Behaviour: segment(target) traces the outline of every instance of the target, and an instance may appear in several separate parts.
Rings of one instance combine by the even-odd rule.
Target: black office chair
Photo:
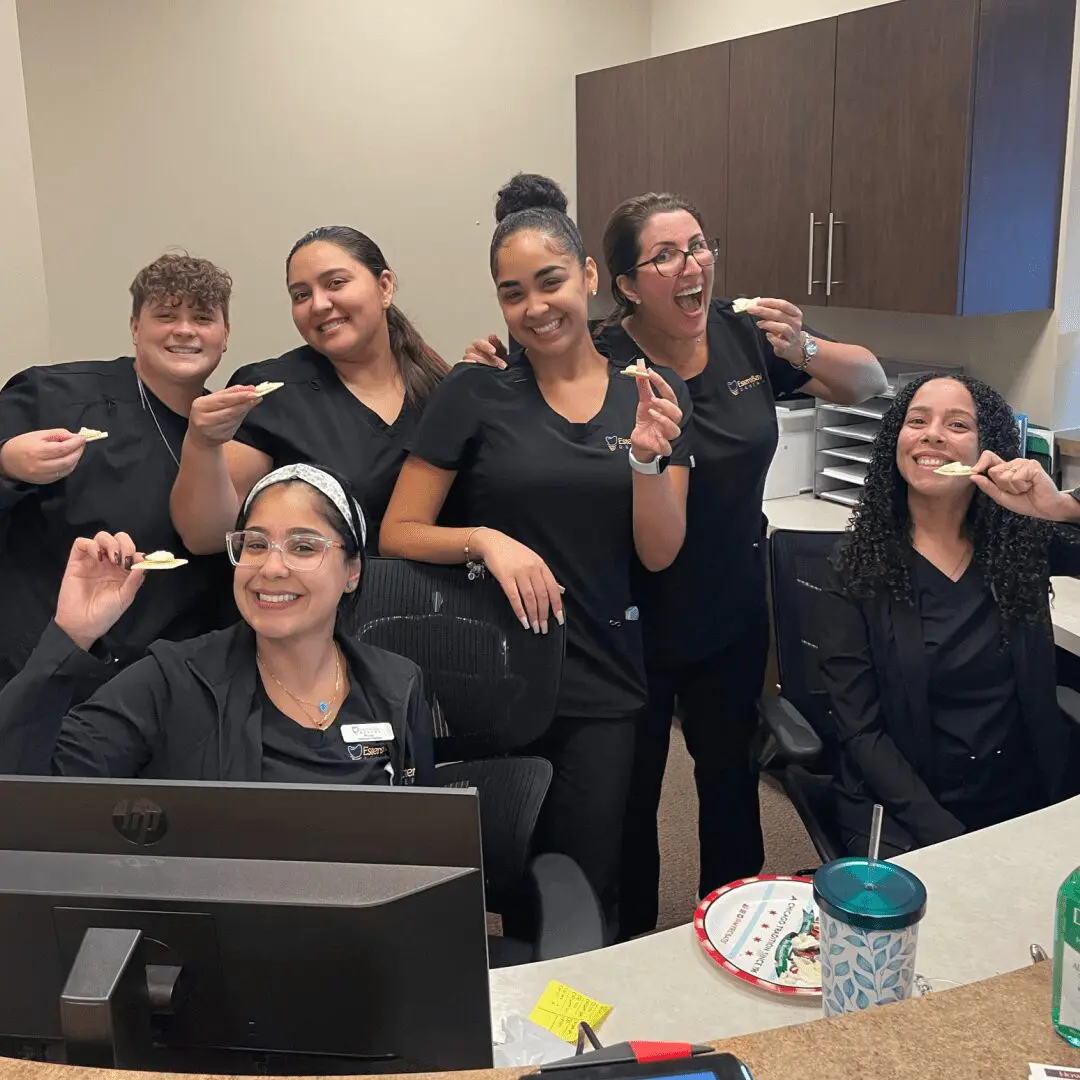
[[[822,862],[846,855],[836,824],[831,786],[838,748],[829,699],[822,680],[816,639],[822,624],[817,605],[829,558],[843,534],[835,532],[776,530],[769,539],[771,592],[779,674],[779,697],[761,699],[758,707],[762,721],[756,758],[761,767],[777,776],[800,817]],[[1080,692],[1061,686],[1057,688],[1057,702],[1063,713],[1080,726]]]
[[[439,781],[442,786],[474,786],[479,791],[487,910],[503,917],[503,937],[489,939],[489,960],[494,967],[554,958],[603,947],[603,921],[598,898],[575,861],[559,853],[534,856],[534,833],[552,777],[552,766],[543,758],[504,756],[531,744],[547,730],[554,716],[565,648],[564,628],[551,619],[549,635],[535,635],[521,628],[497,582],[488,576],[470,580],[464,567],[423,564],[397,559],[366,559],[357,633],[362,640],[413,659],[423,671],[434,718]]]
[[[832,770],[837,748],[828,694],[821,679],[816,635],[821,624],[818,614],[818,597],[828,569],[828,559],[843,533],[776,529],[769,539],[771,594],[779,680],[779,696],[761,698],[758,709],[762,720],[757,757],[760,766],[777,777],[796,809],[823,863],[845,854],[836,828],[831,789]]]

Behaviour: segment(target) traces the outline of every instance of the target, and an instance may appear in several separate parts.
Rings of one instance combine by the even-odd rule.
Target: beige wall
[[[4,237],[0,269],[0,382],[25,366],[48,361],[48,325],[43,264],[23,79],[15,0],[0,0],[0,236]]]
[[[399,0],[392,4],[338,0],[306,4],[288,0],[20,0],[19,14],[50,310],[50,346],[53,359],[113,355],[127,348],[126,291],[135,270],[169,246],[179,245],[228,267],[236,279],[233,340],[223,369],[281,352],[297,343],[284,291],[283,259],[291,243],[312,225],[350,223],[373,235],[400,277],[400,305],[447,358],[457,358],[470,338],[501,326],[486,263],[495,190],[517,169],[547,172],[575,191],[575,73],[637,59],[649,53],[649,0],[547,0],[539,10],[531,0]]]
[[[866,344],[880,355],[912,360],[963,363],[966,369],[994,384],[1019,410],[1028,412],[1034,420],[1059,427],[1080,425],[1080,169],[1074,169],[1077,69],[1074,65],[1072,124],[1067,161],[1057,312],[967,319],[902,315],[830,308],[806,310],[807,320],[824,332]],[[776,0],[766,5],[743,0],[652,0],[651,55],[655,55],[875,6],[882,0]],[[1080,38],[1074,52],[1075,63],[1080,66]]]

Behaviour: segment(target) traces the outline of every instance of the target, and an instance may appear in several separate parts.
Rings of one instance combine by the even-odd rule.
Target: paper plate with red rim
[[[734,882],[713,892],[700,903],[694,915],[694,930],[706,954],[728,973],[757,989],[787,996],[821,998],[820,936],[819,921],[810,877],[764,875]]]

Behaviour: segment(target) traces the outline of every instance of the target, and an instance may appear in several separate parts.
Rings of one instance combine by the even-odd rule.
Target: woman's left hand
[[[785,300],[776,298],[760,298],[759,303],[748,309],[748,313],[756,319],[759,328],[765,332],[775,354],[789,363],[799,363],[803,360],[802,347],[803,317],[802,311],[793,304]]]
[[[1006,509],[1018,514],[1053,521],[1071,520],[1077,516],[1080,506],[1070,494],[1060,492],[1038,461],[1026,458],[1018,458],[1007,462],[991,451],[984,451],[977,462],[970,480],[985,494]]]
[[[648,379],[636,378],[639,400],[636,413],[636,423],[630,437],[632,454],[640,463],[647,464],[658,457],[669,457],[672,452],[672,443],[681,433],[682,413],[673,390],[655,369],[649,368]]]

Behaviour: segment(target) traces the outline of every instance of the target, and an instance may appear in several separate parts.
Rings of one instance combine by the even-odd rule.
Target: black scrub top
[[[110,361],[90,361],[32,368],[13,377],[0,394],[0,442],[30,431],[62,427],[75,433],[83,426],[106,431],[109,438],[87,444],[79,464],[68,477],[47,485],[29,485],[0,478],[0,587],[4,596],[4,616],[0,621],[0,685],[20,671],[55,612],[59,588],[74,539],[93,536],[99,531],[128,532],[141,551],[168,550],[191,561],[181,569],[149,575],[136,601],[104,639],[104,645],[121,667],[140,658],[149,644],[158,639],[183,640],[227,625],[237,619],[232,597],[232,570],[225,555],[191,556],[170,521],[169,498],[178,469],[163,439],[178,458],[188,420],[172,411],[146,388],[149,410],[143,407],[131,357]]]
[[[571,423],[546,404],[526,355],[520,353],[504,371],[473,364],[458,364],[432,398],[418,426],[413,452],[433,466],[458,473],[451,492],[463,523],[500,530],[540,555],[565,590],[567,645],[557,709],[559,716],[575,718],[631,718],[646,701],[640,623],[632,589],[631,566],[636,561],[632,524],[632,471],[627,460],[638,399],[636,380],[616,374],[622,364],[609,363],[609,386],[601,409],[588,423]],[[675,392],[688,423],[692,408],[686,388],[674,373],[658,368]],[[689,441],[685,434],[674,443],[671,464],[689,464]]]
[[[267,782],[284,783],[333,783],[363,785],[389,785],[391,781],[389,744],[369,741],[347,743],[343,737],[343,725],[374,723],[374,718],[353,692],[348,695],[332,725],[324,731],[305,728],[277,708],[260,685],[263,748],[262,779]]]
[[[734,314],[729,301],[712,300],[707,323],[708,362],[701,373],[685,381],[693,404],[693,463],[688,494],[686,542],[674,563],[664,572],[638,575],[638,589],[648,663],[660,668],[698,661],[723,648],[754,623],[766,619],[763,496],[765,481],[779,438],[774,404],[779,396],[796,392],[810,378],[777,356],[750,314]],[[628,363],[642,352],[620,324],[602,329],[599,339],[621,363]]]
[[[1022,725],[1011,653],[1003,644],[1000,614],[978,567],[972,564],[958,581],[953,581],[916,552],[913,575],[928,667],[928,689],[934,744],[935,774],[934,795],[969,828],[981,827],[1035,809],[1036,772],[1033,751]]]
[[[419,410],[406,400],[395,422],[389,425],[347,388],[328,359],[306,344],[277,358],[239,368],[229,380],[229,385],[257,385],[264,381],[280,381],[286,385],[266,397],[249,413],[234,439],[270,456],[273,468],[300,462],[333,468],[349,480],[364,510],[368,525],[367,551],[377,555],[379,528],[419,417]]]

